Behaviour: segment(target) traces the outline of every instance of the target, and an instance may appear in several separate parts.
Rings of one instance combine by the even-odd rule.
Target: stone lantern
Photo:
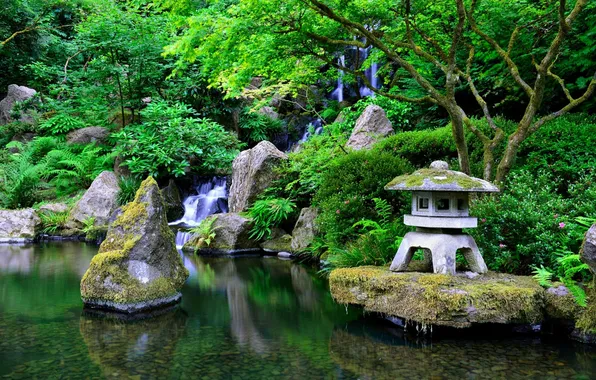
[[[462,232],[463,228],[477,228],[477,218],[469,216],[469,192],[499,192],[498,188],[489,182],[469,176],[460,172],[449,170],[448,164],[443,161],[436,161],[431,164],[429,169],[421,169],[409,175],[398,176],[385,186],[385,190],[412,191],[412,210],[411,215],[404,215],[404,224],[416,227],[416,232],[410,232],[405,235],[390,268],[393,271],[405,271],[415,251],[420,248],[424,251],[425,261],[431,259],[434,273],[449,274],[455,274],[455,263],[456,251],[461,250],[472,272],[483,273],[487,272],[487,267],[473,238],[469,235]]]

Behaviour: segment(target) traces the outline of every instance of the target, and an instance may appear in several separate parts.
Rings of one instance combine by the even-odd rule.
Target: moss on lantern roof
[[[422,191],[438,191],[461,192],[499,192],[498,188],[489,182],[481,179],[469,176],[461,172],[449,170],[446,163],[438,161],[433,163],[429,169],[421,169],[411,174],[402,175],[395,178],[385,186],[385,190]]]

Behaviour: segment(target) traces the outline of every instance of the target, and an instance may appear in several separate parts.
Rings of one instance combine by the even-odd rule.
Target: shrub
[[[192,109],[181,103],[170,104],[164,101],[157,101],[151,103],[145,110],[141,112],[143,123],[139,125],[130,125],[112,135],[118,143],[115,151],[124,158],[124,164],[134,174],[140,177],[151,175],[156,178],[171,175],[178,177],[186,174],[189,169],[201,173],[211,173],[221,170],[229,170],[233,159],[236,155],[240,146],[237,138],[225,131],[222,126],[208,119],[201,119],[192,117]]]
[[[581,176],[592,173],[596,167],[596,156],[593,148],[596,144],[596,118],[585,114],[571,114],[556,119],[546,124],[524,142],[518,156],[520,158],[518,164],[531,172],[545,171],[550,173],[557,184],[559,192],[566,194],[568,190],[568,186],[579,181]]]
[[[296,206],[294,202],[288,199],[278,198],[267,198],[265,199],[257,200],[249,210],[249,214],[253,221],[253,227],[250,233],[250,238],[257,240],[266,239],[270,237],[272,228],[279,226],[284,221],[288,219],[296,210]]]
[[[475,238],[490,269],[519,274],[530,274],[533,268],[547,267],[556,272],[560,265],[558,252],[562,250],[578,252],[582,237],[573,226],[573,218],[580,216],[596,217],[596,192],[582,194],[582,202],[577,198],[565,198],[556,192],[555,185],[550,174],[542,172],[535,175],[524,169],[511,173],[502,194],[481,197],[472,202],[471,213],[479,218],[479,227],[470,231]],[[588,177],[583,180],[592,182]],[[581,208],[575,206],[584,204]]]
[[[398,133],[382,140],[375,145],[374,150],[381,153],[390,153],[401,156],[409,161],[416,167],[427,167],[433,160],[438,160],[457,161],[457,151],[452,137],[452,133],[450,127],[444,127],[432,130],[424,130]]]
[[[363,219],[375,220],[377,216],[374,207],[373,197],[387,200],[394,210],[401,211],[403,206],[408,203],[403,193],[385,191],[383,187],[396,176],[412,171],[411,165],[404,159],[393,154],[370,151],[355,151],[332,160],[322,174],[321,182],[312,203],[320,209],[318,221],[320,229],[324,232],[326,241],[340,244],[354,237],[354,224]]]

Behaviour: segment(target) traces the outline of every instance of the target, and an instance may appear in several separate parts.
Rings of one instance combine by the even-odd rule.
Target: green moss
[[[479,187],[482,188],[483,184],[481,181],[465,175],[457,174],[456,172],[443,170],[431,169],[421,169],[411,174],[399,176],[394,179],[384,187],[388,188],[403,184],[407,187],[418,187],[423,186],[426,179],[437,185],[454,184],[463,189],[470,189]]]
[[[576,323],[576,327],[584,333],[591,334],[596,334],[596,280],[594,280],[592,284],[590,289],[588,289],[587,294],[588,299],[587,302],[587,307],[578,319]]]
[[[545,316],[550,319],[572,320],[573,321],[581,315],[585,309],[580,306],[576,301],[573,295],[569,292],[563,295],[546,290],[545,293]],[[554,283],[555,288],[564,285],[561,283]]]
[[[543,291],[531,278],[491,273],[472,279],[462,276],[449,276],[415,272],[395,273],[391,272],[385,267],[360,267],[334,270],[330,276],[330,285],[332,294],[336,301],[345,304],[360,304],[368,311],[378,312],[411,320],[421,323],[459,327],[466,327],[473,323],[534,323],[542,321]]]

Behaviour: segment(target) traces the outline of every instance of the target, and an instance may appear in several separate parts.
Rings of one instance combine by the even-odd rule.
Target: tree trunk
[[[463,172],[469,175],[471,172],[468,151],[467,145],[465,140],[463,116],[457,107],[457,104],[453,107],[445,107],[448,112],[450,116],[453,136],[456,146],[458,154],[458,158],[460,169]]]

